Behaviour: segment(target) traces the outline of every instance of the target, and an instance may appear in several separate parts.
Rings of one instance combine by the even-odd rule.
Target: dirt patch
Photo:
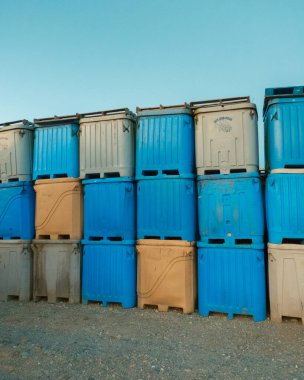
[[[125,310],[118,306],[105,308],[95,304],[89,305],[71,305],[63,303],[52,305],[42,302],[36,303],[20,303],[13,301],[0,303],[0,379],[102,379],[212,379],[304,379],[304,325],[290,321],[279,324],[269,322],[255,323],[249,318],[237,318],[229,321],[224,315],[201,318],[197,314],[184,315],[177,311],[162,313],[150,309],[142,311],[137,309]]]

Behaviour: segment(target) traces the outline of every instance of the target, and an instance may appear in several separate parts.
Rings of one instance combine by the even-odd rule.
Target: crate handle
[[[190,104],[191,108],[195,108],[207,106],[223,106],[227,104],[242,103],[246,103],[250,102],[250,96],[244,96],[242,97],[227,98],[221,99],[216,99],[203,101],[199,101],[191,102]]]

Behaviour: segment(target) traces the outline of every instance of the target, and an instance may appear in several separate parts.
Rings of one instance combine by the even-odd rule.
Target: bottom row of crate
[[[101,302],[105,307],[109,303],[121,303],[124,308],[138,307],[143,308],[147,305],[156,305],[160,311],[167,311],[169,307],[181,308],[185,314],[195,310],[198,288],[198,313],[203,316],[208,316],[210,312],[218,312],[227,313],[230,319],[236,314],[252,315],[255,321],[263,321],[266,317],[266,297],[264,251],[263,245],[237,247],[216,247],[201,243],[197,243],[198,253],[196,258],[196,244],[182,241],[138,240],[135,248],[135,241],[113,242],[109,243],[90,241],[64,241],[15,241],[0,241],[0,300],[18,297],[22,301],[29,301],[33,296],[34,302],[44,297],[50,302],[65,300],[75,303]],[[272,319],[279,320],[284,316],[304,318],[302,307],[304,300],[304,249],[297,245],[269,245],[269,281],[271,314]]]

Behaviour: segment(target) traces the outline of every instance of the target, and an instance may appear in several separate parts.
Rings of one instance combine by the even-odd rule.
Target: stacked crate
[[[31,180],[32,174],[33,124],[25,120],[22,120],[8,123],[0,124],[0,300],[7,300],[11,298],[17,298],[21,301],[29,301],[32,296],[32,262],[31,241],[34,236],[34,228],[35,194]]]
[[[284,88],[270,88],[265,91],[264,113],[266,164],[269,173],[266,184],[266,206],[268,233],[269,288],[271,319],[277,321],[281,321],[283,317],[290,317],[301,318],[304,323],[304,223],[304,143],[304,86]]]
[[[264,257],[264,217],[261,181],[258,170],[258,135],[256,106],[250,102],[249,97],[243,97],[190,103],[194,109],[195,129],[196,161],[198,180],[198,207],[200,240],[198,244],[198,306],[200,315],[208,316],[210,312],[227,313],[230,319],[235,314],[252,315],[255,321],[263,321],[266,316],[265,276]]]
[[[106,306],[110,303],[120,303],[125,308],[130,308],[136,306],[136,265],[135,242],[136,229],[135,218],[136,192],[134,180],[135,160],[135,138],[136,116],[127,109],[112,110],[90,113],[81,115],[80,124],[80,175],[83,180],[84,190],[84,224],[83,257],[82,302],[97,301]]]
[[[35,183],[36,200],[35,239],[32,245],[34,257],[33,266],[33,296],[35,301],[46,297],[49,302],[56,302],[60,300],[67,300],[72,303],[79,303],[81,290],[81,241],[83,233],[83,195],[81,182],[79,178],[79,119],[77,115],[39,119],[35,119],[34,159],[33,166],[33,179]]]
[[[138,119],[136,141],[137,214],[137,239],[138,275],[137,279],[138,307],[143,309],[145,305],[156,305],[160,311],[167,311],[169,307],[182,308],[184,313],[190,313],[194,311],[196,299],[196,188],[194,172],[194,126],[192,112],[188,105],[137,109]]]

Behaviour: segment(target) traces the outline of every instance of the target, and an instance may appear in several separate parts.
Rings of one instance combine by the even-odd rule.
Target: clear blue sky
[[[49,116],[122,107],[151,106],[161,104],[175,104],[187,101],[248,95],[257,103],[260,117],[260,132],[262,132],[262,106],[265,87],[297,85],[304,85],[304,0],[0,0],[0,121]]]

